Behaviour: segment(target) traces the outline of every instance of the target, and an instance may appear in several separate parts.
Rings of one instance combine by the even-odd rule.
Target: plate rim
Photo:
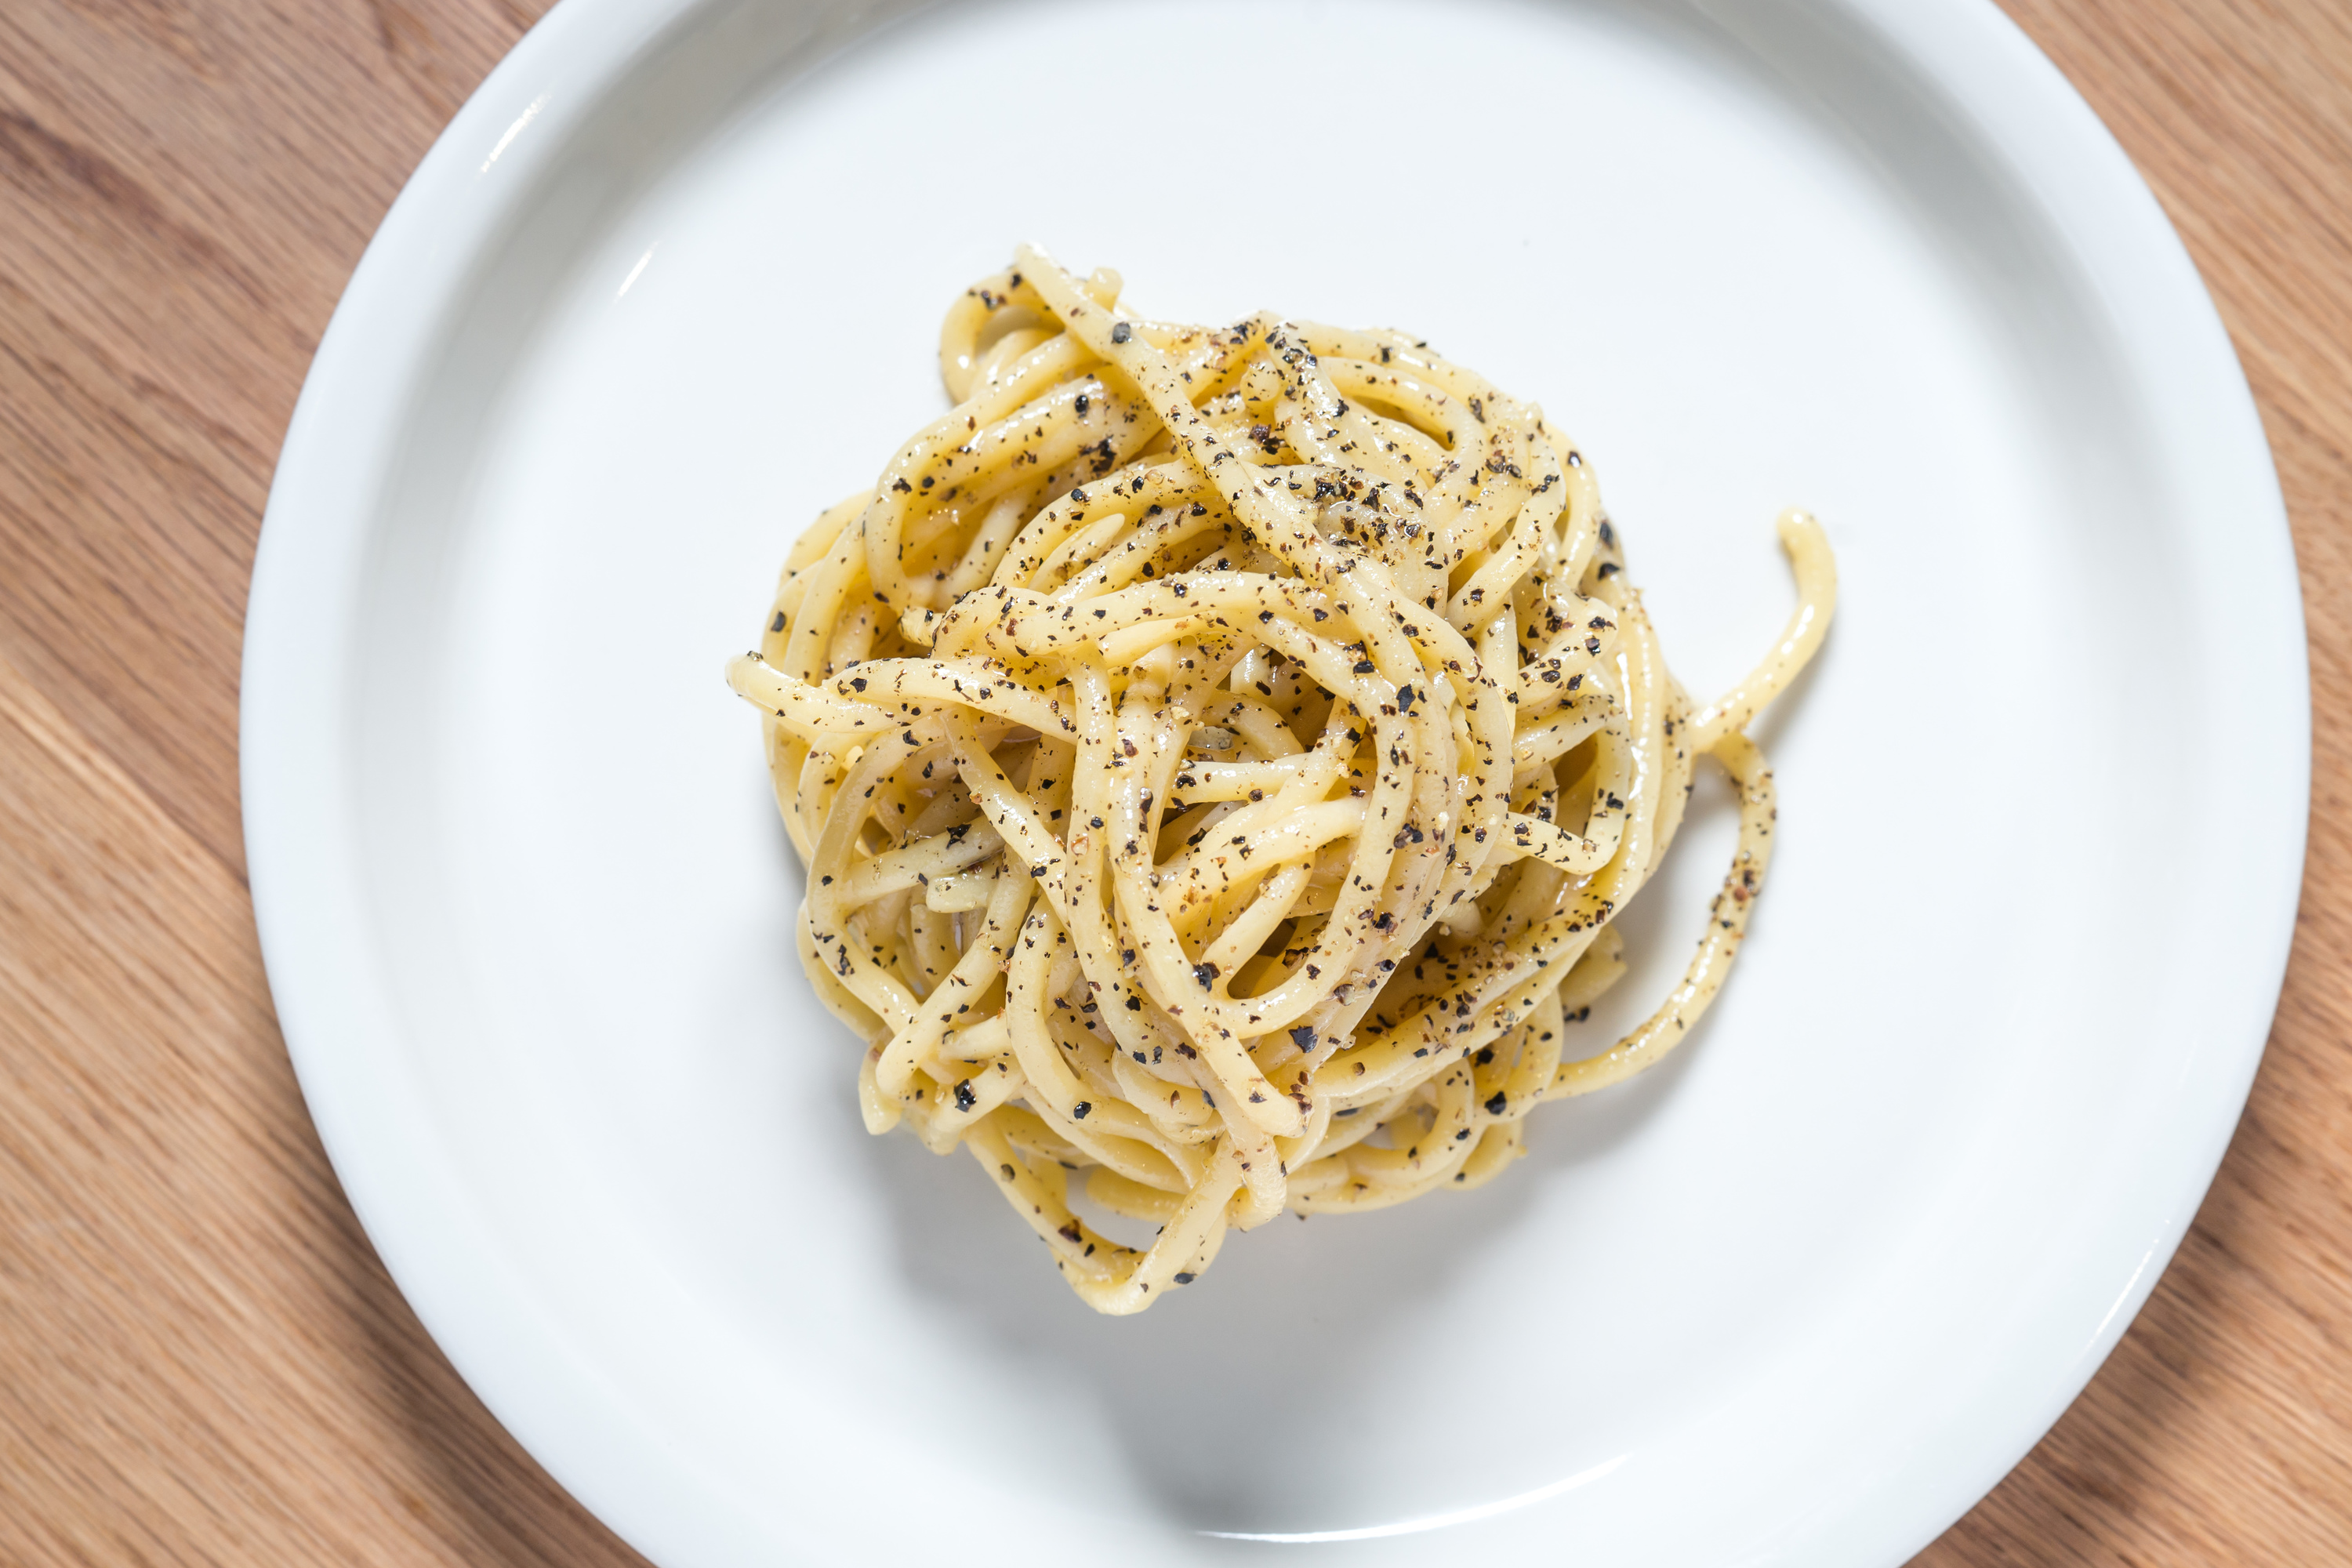
[[[398,461],[402,419],[445,310],[538,154],[668,32],[728,0],[562,0],[509,51],[443,131],[392,205],[347,284],[306,376],[273,476],[247,602],[238,708],[242,820],[257,932],[286,1048],[329,1159],[380,1258],[437,1345],[497,1418],[564,1488],[631,1544],[665,1565],[744,1560],[765,1533],[730,1498],[641,1436],[632,1440],[626,1400],[549,1331],[450,1169],[419,1158],[434,1124],[397,1064],[400,1033],[368,948],[373,928],[351,812],[344,666],[381,477]],[[2198,411],[2205,463],[2237,505],[2250,578],[2269,580],[2274,635],[2262,655],[2290,713],[2267,805],[2291,821],[2248,901],[2268,924],[2246,947],[2271,957],[2240,995],[2245,1020],[2200,1063],[2215,1099],[2170,1166],[2142,1194],[2154,1238],[2095,1336],[2053,1384],[2011,1399],[2009,1418],[1968,1445],[1975,1457],[1900,1507],[1854,1510],[1850,1560],[1894,1562],[1926,1544],[1995,1486],[2071,1405],[2130,1326],[2194,1219],[2243,1113],[2283,985],[2299,900],[2310,792],[2310,670],[2292,533],[2261,416],[2227,331],[2186,247],[2127,154],[2057,67],[1990,0],[1829,0],[1848,24],[1872,27],[1930,75],[2050,210],[2080,216],[2069,228],[2129,344],[2153,352],[2135,321],[2169,328],[2148,392]]]

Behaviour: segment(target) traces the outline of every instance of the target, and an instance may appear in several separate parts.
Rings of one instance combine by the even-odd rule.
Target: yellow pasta
[[[1667,670],[1584,455],[1539,414],[1408,336],[1254,317],[1221,329],[1161,323],[1125,312],[1112,272],[1079,279],[1028,247],[1013,268],[970,289],[942,328],[940,366],[956,407],[900,448],[876,486],[823,514],[792,551],[761,647],[729,665],[731,687],[761,710],[780,808],[809,873],[799,950],[818,994],[867,1043],[856,1085],[870,1131],[907,1124],[935,1152],[966,1148],[1043,1240],[1078,1296],[1102,1312],[1138,1311],[1204,1270],[1226,1235],[1278,1215],[1375,1208],[1490,1179],[1524,1150],[1520,1122],[1534,1105],[1607,1086],[1659,1060],[1708,1007],[1739,945],[1771,852],[1773,784],[1744,726],[1814,653],[1834,608],[1834,567],[1820,525],[1794,510],[1779,521],[1800,604],[1760,668],[1720,701],[1696,710]],[[1687,973],[1649,1021],[1599,1056],[1571,1056],[1568,1031],[1624,970],[1614,920],[1652,874],[1675,835],[1699,754],[1723,766],[1740,794],[1738,847]],[[1161,1226],[1148,1247],[1120,1246],[1071,1210],[1072,1173],[1096,1205]]]

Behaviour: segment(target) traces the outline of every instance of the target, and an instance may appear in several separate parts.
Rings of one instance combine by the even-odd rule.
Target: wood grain
[[[37,1564],[616,1564],[638,1561],[522,1455],[438,1356],[383,1272],[334,1182],[291,1080],[256,950],[237,823],[235,703],[245,586],[276,449],[317,339],[370,232],[440,125],[536,15],[539,0],[21,0],[0,9],[0,1563]],[[2312,848],[2296,948],[2268,1058],[2216,1187],[2147,1310],[2090,1389],[2015,1474],[1919,1560],[1929,1566],[2352,1563],[2352,10],[2319,0],[2011,0],[2011,12],[2084,90],[2148,176],[2212,286],[2258,395],[2288,497],[2304,572],[2317,707]]]

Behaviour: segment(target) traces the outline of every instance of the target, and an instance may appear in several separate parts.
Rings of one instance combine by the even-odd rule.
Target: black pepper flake
[[[1081,393],[1076,397],[1075,404],[1076,412],[1082,416],[1087,413],[1090,405],[1090,401],[1087,395]]]
[[[1289,1030],[1293,1042],[1300,1051],[1312,1051],[1316,1043],[1316,1029],[1311,1026],[1299,1026]]]
[[[1196,1273],[1190,1271],[1181,1271],[1173,1276],[1174,1282],[1180,1285],[1187,1285],[1192,1282],[1196,1278]]]
[[[976,1102],[977,1097],[971,1086],[969,1079],[961,1079],[955,1084],[953,1091],[956,1107],[961,1111],[969,1111]]]
[[[1130,324],[1121,321],[1113,326],[1110,336],[1112,343],[1122,344],[1128,342],[1132,338],[1132,329]]]
[[[1071,1114],[1074,1120],[1085,1120],[1094,1108],[1089,1101],[1080,1100],[1074,1104]]]
[[[1490,1115],[1502,1116],[1507,1108],[1507,1095],[1504,1092],[1499,1090],[1484,1103],[1484,1108]]]
[[[1192,971],[1195,979],[1204,990],[1210,988],[1220,974],[1220,968],[1213,960],[1194,965]]]
[[[770,629],[772,633],[781,633],[787,623],[787,619],[784,614],[780,611],[775,616],[771,625]]]

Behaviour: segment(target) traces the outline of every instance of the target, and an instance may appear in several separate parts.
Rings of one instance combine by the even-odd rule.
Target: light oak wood
[[[292,1083],[256,949],[237,821],[235,701],[245,587],[275,452],[316,341],[370,232],[440,125],[536,15],[537,0],[17,0],[0,10],[0,1563],[38,1564],[615,1564],[638,1561],[522,1455],[440,1358],[383,1271],[335,1184]],[[2214,289],[2260,400],[2294,521],[2311,628],[2317,732],[2312,847],[2297,945],[2269,1056],[2221,1174],[2177,1260],[2108,1366],[2024,1465],[1919,1561],[1933,1566],[2352,1563],[2352,852],[2345,812],[2352,769],[2352,9],[2319,0],[2011,0],[2012,12],[2088,96],[2150,178]],[[2182,896],[2226,868],[2182,865]]]

